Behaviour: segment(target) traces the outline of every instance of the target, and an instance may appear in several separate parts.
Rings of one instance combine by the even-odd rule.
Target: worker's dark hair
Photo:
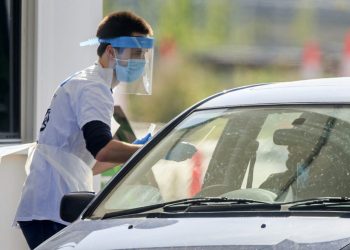
[[[123,36],[130,36],[134,33],[139,33],[145,35],[154,35],[151,26],[142,18],[131,12],[127,11],[122,11],[120,12],[115,12],[108,15],[101,21],[99,25],[97,30],[96,37],[101,38],[111,38]],[[105,50],[108,44],[102,42],[97,49],[97,54],[101,57]]]

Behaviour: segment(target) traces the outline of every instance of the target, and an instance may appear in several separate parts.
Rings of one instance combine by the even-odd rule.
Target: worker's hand
[[[152,136],[151,137],[151,133],[147,133],[146,136],[145,136],[142,138],[137,139],[131,144],[136,144],[140,145],[144,144],[150,140]]]
[[[192,157],[197,151],[196,147],[190,143],[186,142],[181,142],[176,145],[166,154],[165,159],[168,160],[176,161],[178,162],[186,160]]]

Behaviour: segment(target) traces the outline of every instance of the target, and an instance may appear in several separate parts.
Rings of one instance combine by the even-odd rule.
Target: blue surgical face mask
[[[116,63],[115,67],[117,79],[119,81],[129,83],[133,82],[139,79],[142,75],[143,74],[146,62],[142,59],[132,59],[124,60],[116,59]],[[125,62],[126,62],[127,66],[125,66],[121,65],[120,61]]]

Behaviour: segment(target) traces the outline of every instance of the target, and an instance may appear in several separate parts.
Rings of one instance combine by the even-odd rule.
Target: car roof
[[[350,77],[341,77],[337,78],[327,78],[286,82],[261,84],[246,86],[225,91],[214,96],[210,97],[197,107],[199,109],[215,108],[219,107],[238,106],[272,105],[281,104],[323,104],[336,103],[345,104],[350,103]]]

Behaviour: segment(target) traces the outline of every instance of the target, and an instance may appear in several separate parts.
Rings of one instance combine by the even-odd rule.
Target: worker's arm
[[[86,143],[86,147],[88,151],[92,154],[97,161],[102,162],[107,162],[115,164],[122,163],[126,162],[142,145],[136,145],[119,141],[113,139],[110,131],[110,127],[106,124],[100,121],[92,121],[85,124],[82,129],[83,135]],[[102,169],[107,170],[109,166],[105,165],[98,168]],[[109,165],[111,169],[113,165]]]
[[[101,162],[97,161],[96,162],[92,169],[93,173],[93,175],[97,175],[102,173],[119,165],[118,163]]]
[[[100,150],[98,152],[95,158],[96,160],[101,162],[122,163],[126,162],[142,145],[136,145],[123,142],[116,140],[111,140]]]
[[[97,161],[93,167],[92,169],[93,173],[93,175],[97,175],[106,171],[113,168],[118,165],[117,163],[101,162]]]

